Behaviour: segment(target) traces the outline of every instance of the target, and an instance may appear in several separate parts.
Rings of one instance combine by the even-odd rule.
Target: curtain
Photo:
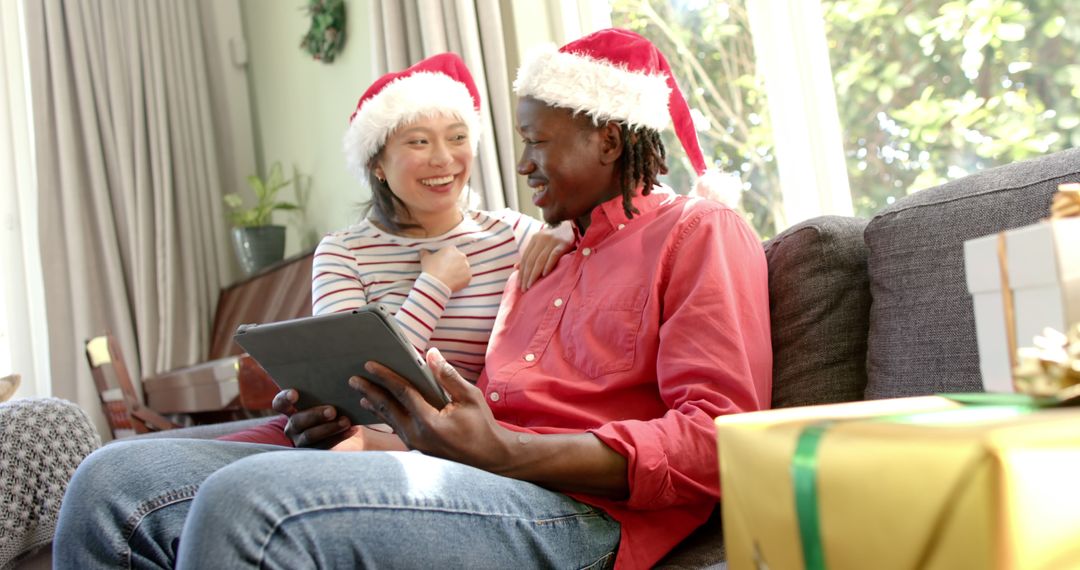
[[[371,24],[374,49],[374,74],[378,76],[392,70],[401,70],[428,56],[449,51],[461,56],[474,77],[482,99],[482,130],[476,165],[469,185],[480,198],[482,208],[495,209],[506,207],[519,209],[516,186],[513,109],[510,93],[513,79],[509,71],[509,64],[517,65],[516,57],[508,50],[503,31],[503,16],[498,0],[373,0]]]
[[[205,357],[214,305],[221,286],[234,277],[221,201],[222,185],[210,108],[206,57],[200,34],[200,5],[194,0],[25,0],[39,202],[39,222],[53,395],[75,401],[94,416],[103,433],[107,433],[84,353],[84,341],[107,330],[118,339],[137,387],[141,376],[196,362]]]

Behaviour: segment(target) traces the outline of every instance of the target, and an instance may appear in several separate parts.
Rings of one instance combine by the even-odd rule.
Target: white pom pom
[[[696,180],[689,195],[715,200],[732,208],[738,208],[742,193],[742,180],[737,173],[729,172],[725,173],[715,169],[709,169]]]

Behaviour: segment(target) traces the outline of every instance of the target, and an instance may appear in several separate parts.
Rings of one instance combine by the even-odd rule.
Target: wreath
[[[345,0],[308,0],[307,12],[311,19],[311,26],[307,33],[303,36],[300,47],[314,59],[330,64],[342,50],[345,42]]]

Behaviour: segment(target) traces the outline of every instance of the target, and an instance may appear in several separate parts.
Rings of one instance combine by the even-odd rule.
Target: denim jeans
[[[154,439],[113,443],[92,454],[80,465],[64,496],[54,546],[55,568],[334,568],[611,568],[619,542],[620,525],[599,510],[538,486],[414,452],[337,452],[285,449],[276,446],[200,440]]]

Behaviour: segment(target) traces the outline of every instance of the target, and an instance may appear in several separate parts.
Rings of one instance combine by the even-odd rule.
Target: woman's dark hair
[[[655,184],[659,175],[667,174],[666,151],[658,131],[642,126],[631,128],[623,122],[620,126],[625,148],[618,162],[622,172],[622,199],[624,211],[629,219],[639,212],[632,204],[633,192],[640,183],[642,187],[642,195],[648,195]]]
[[[416,224],[401,223],[399,217],[409,218],[410,214],[407,205],[391,191],[388,182],[377,177],[375,171],[383,154],[382,148],[368,161],[366,167],[369,184],[372,192],[370,200],[362,205],[366,208],[363,215],[372,217],[380,226],[393,233],[399,233],[403,230],[421,227]]]

